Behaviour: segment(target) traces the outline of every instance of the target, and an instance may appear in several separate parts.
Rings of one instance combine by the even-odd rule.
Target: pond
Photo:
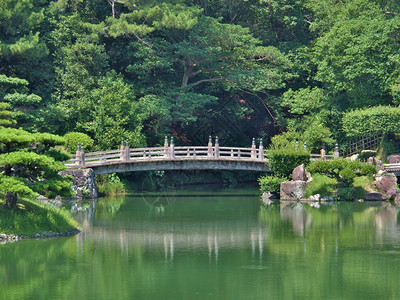
[[[75,237],[40,240],[30,240],[0,245],[0,281],[2,285],[0,299],[368,299],[395,299],[400,295],[400,227],[398,223],[399,208],[389,203],[280,203],[262,206],[257,189],[217,190],[204,186],[201,190],[167,191],[159,194],[151,193],[130,194],[121,198],[102,198],[90,202],[66,203],[82,225],[84,231]]]

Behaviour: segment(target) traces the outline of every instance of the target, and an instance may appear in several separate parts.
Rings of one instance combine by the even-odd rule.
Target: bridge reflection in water
[[[128,255],[135,249],[158,256],[162,255],[166,261],[173,261],[178,253],[191,252],[201,255],[208,255],[209,263],[217,263],[224,252],[234,249],[249,253],[261,262],[265,251],[299,251],[303,253],[309,252],[306,240],[317,234],[321,252],[344,237],[342,231],[349,227],[358,226],[366,227],[371,238],[382,240],[390,237],[391,242],[400,243],[400,232],[398,232],[397,217],[398,207],[383,202],[363,204],[358,203],[332,204],[284,202],[273,204],[269,207],[257,207],[258,212],[254,210],[244,218],[240,212],[245,207],[234,200],[231,206],[238,208],[233,217],[217,211],[213,214],[219,218],[201,216],[196,218],[195,212],[178,208],[186,205],[187,199],[182,199],[167,207],[163,212],[147,209],[147,214],[143,215],[143,211],[134,213],[132,209],[128,214],[123,211],[125,203],[119,211],[109,220],[110,216],[96,210],[96,201],[92,201],[85,213],[80,216],[80,222],[83,226],[84,232],[77,237],[78,247],[83,254],[86,239],[90,235],[90,240],[95,243],[111,245],[119,245],[121,255]],[[282,237],[276,236],[278,228],[283,226],[290,228],[291,235],[285,237],[285,242],[281,241]],[[349,216],[346,205],[359,205],[363,207]],[[323,233],[327,228],[337,228],[329,237]],[[209,205],[215,199],[204,205],[218,208],[217,204]],[[282,248],[288,243],[290,249]],[[254,218],[248,217],[253,214]]]

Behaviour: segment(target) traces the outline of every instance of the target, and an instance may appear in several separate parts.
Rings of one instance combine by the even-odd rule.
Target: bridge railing
[[[67,167],[82,167],[114,163],[156,160],[182,160],[211,159],[229,160],[252,161],[257,161],[262,162],[266,160],[266,154],[263,147],[262,140],[260,140],[260,145],[256,149],[255,139],[253,139],[251,148],[229,147],[220,147],[217,136],[213,146],[210,136],[209,142],[207,146],[175,146],[172,138],[170,144],[165,139],[164,147],[140,148],[130,148],[127,140],[124,144],[122,140],[120,149],[105,151],[85,153],[83,146],[78,144],[76,155],[66,163]]]

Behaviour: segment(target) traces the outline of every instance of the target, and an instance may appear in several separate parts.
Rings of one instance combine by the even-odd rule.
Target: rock
[[[396,188],[391,188],[393,189],[389,189],[386,193],[386,198],[390,200],[395,200],[400,194],[399,190]]]
[[[321,198],[320,194],[318,194],[310,196],[307,200],[314,201],[319,201]]]
[[[391,155],[388,157],[388,161],[390,164],[399,163],[400,163],[400,155]]]
[[[42,195],[39,195],[37,198],[37,200],[48,200],[48,198]]]
[[[355,154],[351,156],[350,159],[352,161],[356,161],[358,159],[359,155],[360,154]]]
[[[376,177],[376,179],[374,183],[377,188],[381,191],[385,193],[386,193],[397,185],[397,178],[395,175],[391,174],[385,174],[385,176],[382,176]]]
[[[305,166],[306,165],[302,164],[298,166],[292,171],[292,180],[295,181],[307,181]]]
[[[307,184],[310,184],[313,180],[313,179],[310,172],[306,171],[305,170],[307,181],[306,180]]]
[[[81,188],[77,188],[76,192],[76,196],[81,198],[85,197],[84,196],[83,192]]]
[[[304,198],[306,186],[306,182],[304,181],[291,181],[289,182],[282,182],[280,186],[280,198],[283,200],[299,200],[303,198]]]
[[[334,197],[332,196],[326,196],[320,199],[322,201],[334,201]]]
[[[270,199],[273,195],[272,193],[268,192],[264,192],[262,195],[262,200],[264,204],[265,205],[269,205],[273,203],[274,202]]]
[[[368,201],[381,201],[386,200],[386,195],[385,195],[381,193],[374,192],[370,193],[367,193],[365,196],[365,200]]]
[[[0,240],[7,240],[8,236],[5,234],[0,234]]]

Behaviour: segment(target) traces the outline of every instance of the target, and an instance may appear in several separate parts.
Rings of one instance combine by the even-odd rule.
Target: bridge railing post
[[[169,153],[169,148],[167,136],[165,136],[164,147],[164,157],[167,158],[169,157],[168,151]]]
[[[258,154],[259,161],[264,161],[264,153],[263,142],[261,138],[260,141],[259,147]]]
[[[123,161],[125,160],[125,148],[123,139],[121,139],[120,154],[120,160]]]
[[[210,157],[214,156],[213,155],[212,142],[211,134],[209,137],[208,146],[207,156]]]
[[[217,160],[220,156],[219,144],[219,140],[218,136],[216,136],[215,141],[215,158],[217,158]]]
[[[126,140],[125,151],[125,160],[128,161],[130,160],[130,149],[128,140]]]
[[[80,156],[80,166],[83,167],[85,166],[85,156],[84,145],[85,144],[81,143]]]
[[[75,163],[76,165],[80,165],[81,156],[80,149],[80,145],[78,141],[77,146],[76,155],[76,159]]]
[[[170,148],[170,159],[175,159],[175,155],[174,142],[173,137],[171,137]]]
[[[338,144],[336,143],[335,147],[334,156],[335,159],[339,158],[340,154],[340,152]]]
[[[320,157],[322,161],[325,161],[326,160],[326,156],[325,145],[323,144],[321,149],[320,152]]]
[[[252,139],[251,152],[251,159],[256,159],[256,145],[255,138]]]

